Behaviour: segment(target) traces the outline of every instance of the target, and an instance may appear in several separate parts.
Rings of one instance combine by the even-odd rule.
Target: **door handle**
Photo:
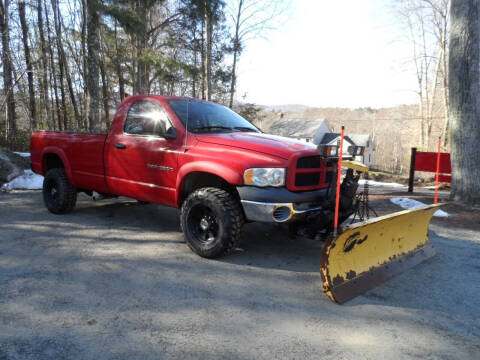
[[[126,149],[126,145],[124,144],[118,143],[114,145],[115,148],[120,149]]]

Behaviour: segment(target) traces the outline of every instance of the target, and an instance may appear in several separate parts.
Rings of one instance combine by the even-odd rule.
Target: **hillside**
[[[418,115],[418,105],[403,105],[394,107],[377,109],[369,108],[359,108],[355,109],[343,108],[321,108],[298,105],[279,105],[272,107],[263,107],[263,120],[256,124],[266,133],[282,113],[284,118],[307,119],[313,119],[326,118],[332,131],[338,132],[343,124],[346,129],[346,133],[362,133],[371,135],[375,148],[374,162],[375,168],[395,173],[404,174],[408,172],[411,148],[418,147],[420,143],[421,121]],[[433,152],[436,144],[435,140],[441,133],[443,119],[434,120],[428,149]]]

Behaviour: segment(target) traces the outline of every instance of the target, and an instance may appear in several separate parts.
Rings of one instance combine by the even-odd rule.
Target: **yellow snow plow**
[[[398,274],[433,256],[436,252],[429,241],[428,230],[429,223],[433,214],[442,204],[434,204],[411,210],[402,211],[349,225],[340,229],[339,233],[336,237],[330,236],[325,242],[320,259],[320,268],[323,284],[323,290],[330,299],[338,303],[342,303],[354,297],[359,295]]]
[[[401,211],[383,216],[369,219],[369,211],[376,213],[369,205],[368,194],[368,167],[357,161],[351,156],[343,161],[343,149],[344,127],[342,127],[340,145],[337,159],[335,207],[333,231],[327,234],[320,258],[320,270],[323,283],[323,290],[332,301],[342,303],[359,295],[389,279],[395,275],[408,269],[433,256],[435,251],[429,240],[428,229],[431,218],[441,204],[428,205],[410,210]],[[353,215],[353,221],[358,213],[361,222],[342,227],[338,225]],[[364,191],[357,194],[359,179],[362,174],[365,176]],[[349,150],[350,155],[356,155],[364,151],[354,148]],[[341,183],[341,167],[348,168]],[[319,154],[325,154],[324,148],[319,144]]]

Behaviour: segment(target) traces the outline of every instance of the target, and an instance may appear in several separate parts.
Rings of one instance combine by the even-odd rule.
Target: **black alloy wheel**
[[[189,212],[187,220],[187,224],[189,233],[193,235],[194,240],[204,245],[214,242],[219,233],[219,226],[217,222],[217,218],[211,209],[201,204],[196,204]]]

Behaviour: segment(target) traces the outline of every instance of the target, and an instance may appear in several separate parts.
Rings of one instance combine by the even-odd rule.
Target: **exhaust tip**
[[[290,219],[292,212],[290,208],[286,206],[280,206],[275,209],[272,215],[273,219],[277,222],[284,222]]]

